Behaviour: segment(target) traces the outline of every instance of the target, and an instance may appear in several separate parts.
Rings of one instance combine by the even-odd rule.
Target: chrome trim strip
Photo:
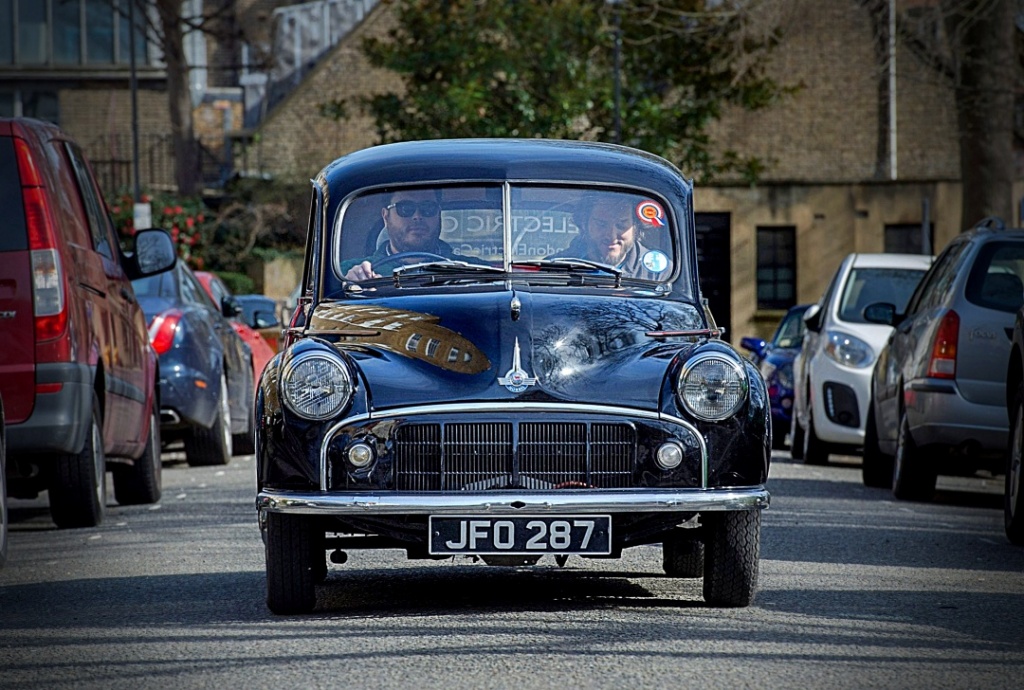
[[[758,510],[770,507],[770,494],[764,486],[746,488],[700,489],[612,489],[593,491],[564,490],[547,492],[522,492],[500,491],[437,493],[391,492],[343,492],[323,493],[262,490],[258,494],[256,504],[259,511],[323,516],[428,514],[433,515],[479,514],[504,515],[539,513],[570,513],[605,512],[618,513]]]
[[[595,405],[574,403],[525,402],[485,402],[481,403],[451,403],[397,408],[356,415],[344,419],[329,428],[320,449],[320,491],[327,491],[327,459],[328,449],[336,434],[345,426],[371,420],[381,420],[391,418],[434,414],[489,413],[513,414],[517,412],[544,412],[553,413],[562,412],[630,417],[673,423],[683,427],[694,435],[700,447],[701,459],[701,488],[707,488],[709,472],[708,454],[705,439],[696,427],[687,420],[655,411],[607,405]]]
[[[503,270],[507,273],[511,272],[512,248],[512,212],[511,208],[512,198],[512,185],[507,179],[502,186],[502,201],[503,207],[502,211],[503,227],[502,231],[503,237]]]

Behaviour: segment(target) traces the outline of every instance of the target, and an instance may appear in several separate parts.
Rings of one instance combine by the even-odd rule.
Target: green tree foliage
[[[725,172],[738,172],[753,180],[761,163],[712,146],[705,129],[729,104],[753,110],[771,103],[786,90],[763,74],[764,55],[777,41],[772,29],[749,24],[749,7],[759,0],[623,0],[619,3],[591,0],[393,0],[398,23],[385,39],[365,39],[363,49],[372,65],[389,69],[399,75],[393,92],[348,102],[343,99],[323,104],[324,115],[343,118],[357,107],[374,117],[381,142],[452,137],[541,137],[613,141],[615,137],[615,39],[621,29],[620,71],[622,143],[663,155],[703,182]]]

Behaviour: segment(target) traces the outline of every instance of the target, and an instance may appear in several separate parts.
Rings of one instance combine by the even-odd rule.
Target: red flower
[[[194,221],[192,217],[187,217],[186,220],[186,224],[188,228],[193,228],[194,226]]]
[[[179,214],[183,213],[183,207],[179,205],[174,208],[174,212],[175,214]]]
[[[204,214],[200,213],[197,215],[197,219],[200,223],[204,222],[205,218],[204,219]]]
[[[169,207],[164,207],[163,211],[163,215],[167,216],[171,216],[173,214],[173,210]]]

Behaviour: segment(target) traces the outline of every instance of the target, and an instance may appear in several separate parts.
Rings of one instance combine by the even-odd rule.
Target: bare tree
[[[1020,0],[940,0],[936,3],[914,3],[896,16],[896,39],[951,86],[957,114],[962,192],[961,228],[968,229],[985,217],[996,216],[1009,220],[1013,214],[1013,183],[1015,175],[1014,96],[1020,83],[1021,67],[1015,48],[1018,32],[1016,24]],[[890,0],[856,0],[871,16],[876,42],[876,56],[881,67],[889,60]],[[879,121],[878,176],[884,176],[884,161],[888,154],[888,120],[884,115],[891,97],[883,69],[879,79]]]
[[[166,68],[169,113],[175,169],[175,181],[180,195],[193,195],[201,186],[200,152],[193,130],[193,108],[190,91],[189,72],[194,65],[189,64],[185,48],[185,37],[192,32],[202,32],[217,41],[232,41],[239,37],[238,26],[234,19],[235,3],[231,0],[205,0],[202,14],[195,16],[185,10],[189,4],[184,0],[109,0],[126,21],[128,16],[128,2],[135,2],[134,13],[137,24],[145,23],[148,34],[153,37],[162,52]]]

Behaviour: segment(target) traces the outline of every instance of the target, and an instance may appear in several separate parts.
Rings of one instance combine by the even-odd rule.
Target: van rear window
[[[0,234],[0,252],[23,251],[28,249],[28,241],[24,215],[20,178],[12,137],[0,137],[0,209],[3,209],[4,230]]]

